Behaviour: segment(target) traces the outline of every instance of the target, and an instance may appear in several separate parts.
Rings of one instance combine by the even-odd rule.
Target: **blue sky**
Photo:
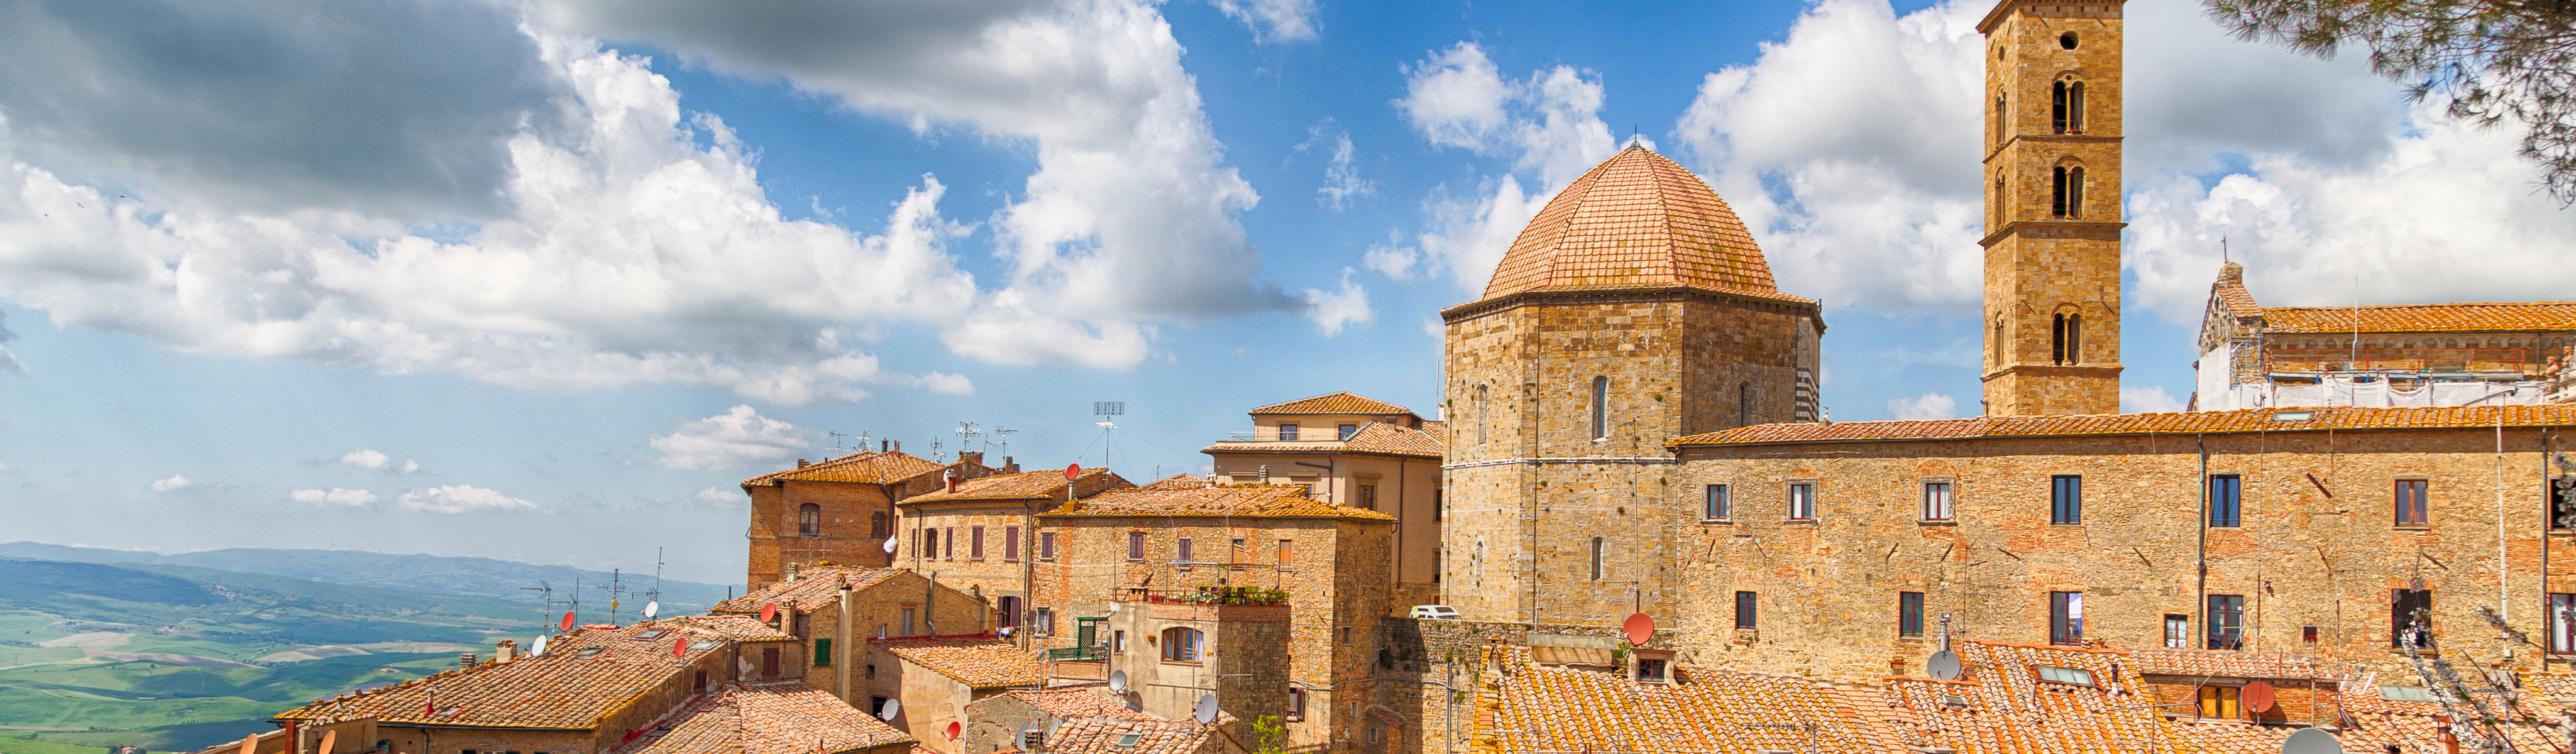
[[[1106,462],[1133,479],[1204,468],[1197,450],[1263,404],[1344,389],[1430,411],[1439,402],[1437,310],[1470,299],[1511,235],[1548,195],[1634,134],[1703,176],[1748,219],[1784,290],[1827,302],[1826,401],[1837,421],[1976,414],[1978,16],[1989,6],[1837,0],[1716,4],[1364,3],[1306,0],[851,3],[778,0],[709,13],[683,2],[413,0],[319,9],[250,0],[19,3],[0,10],[0,305],[0,538],[173,551],[249,546],[360,548],[638,569],[663,547],[677,578],[739,579],[742,477],[830,452],[831,432],[899,439],[915,454],[956,451],[958,421],[1013,430],[1006,453],[1031,466]],[[2465,129],[2405,100],[2352,56],[2321,62],[2226,38],[2187,2],[2129,4],[2125,407],[2169,410],[2188,398],[2191,331],[2225,240],[2265,304],[2562,299],[2572,218],[2539,195],[2507,132]],[[1106,444],[1089,409],[1111,399],[1128,407]]]

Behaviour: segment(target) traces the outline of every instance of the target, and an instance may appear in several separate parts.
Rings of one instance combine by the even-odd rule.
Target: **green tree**
[[[2374,71],[2409,87],[2410,94],[2419,100],[2429,96],[2447,98],[2449,115],[2488,128],[2512,119],[2527,128],[2520,143],[2520,154],[2538,164],[2546,190],[2563,204],[2576,202],[2576,3],[2569,0],[2204,0],[2208,14],[2242,39],[2275,41],[2302,53],[2329,58],[2345,43],[2366,46]]]

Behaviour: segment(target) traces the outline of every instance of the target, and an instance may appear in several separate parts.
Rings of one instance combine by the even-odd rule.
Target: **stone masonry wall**
[[[2119,3],[2022,4],[2008,11],[1987,30],[1988,148],[1985,153],[1988,228],[1985,256],[1985,413],[2001,415],[2117,413],[2120,354],[2120,219],[2123,109],[2122,22]],[[2061,132],[2055,120],[2055,85],[2082,83],[2082,116]],[[2056,216],[2056,169],[2082,169],[2081,201],[2073,204],[2070,216]],[[2064,364],[2057,363],[2053,343],[2057,316],[2081,315],[2077,353]]]

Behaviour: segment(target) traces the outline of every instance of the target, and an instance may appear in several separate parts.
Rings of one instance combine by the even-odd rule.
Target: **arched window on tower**
[[[799,514],[799,534],[807,536],[814,536],[821,534],[821,513],[819,505],[811,503],[800,505]]]
[[[2069,216],[2068,192],[2069,180],[2068,168],[2064,166],[2059,166],[2052,169],[2053,179],[2052,202],[2052,216],[2058,218],[2065,218]]]
[[[2067,120],[2069,133],[2082,134],[2086,128],[2085,100],[2084,96],[2085,86],[2082,81],[2067,82]]]
[[[1592,419],[1591,436],[1597,440],[1608,438],[1609,420],[1606,404],[1608,397],[1606,377],[1596,377],[1591,384]]]
[[[2080,363],[2081,347],[2081,321],[2079,313],[2063,313],[2054,315],[2052,333],[2052,362],[2060,365]]]
[[[1590,546],[1590,580],[1601,580],[1604,576],[1604,558],[1605,542],[1603,537],[1596,536],[1591,539]]]
[[[2066,209],[2065,216],[2071,219],[2083,218],[2085,170],[2082,166],[2072,166],[2066,169]]]
[[[890,530],[890,519],[887,513],[881,511],[871,514],[870,537],[875,538],[883,538],[889,536]]]
[[[2062,80],[2052,83],[2052,104],[2051,111],[2053,132],[2060,134],[2069,133],[2069,120],[2070,110],[2068,82]]]

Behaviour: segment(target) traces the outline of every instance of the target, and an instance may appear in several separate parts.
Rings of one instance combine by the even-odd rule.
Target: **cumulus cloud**
[[[657,463],[668,468],[698,470],[729,470],[776,464],[815,444],[815,433],[783,421],[762,417],[749,405],[736,405],[725,414],[686,422],[671,434],[651,438],[647,444],[663,454]]]
[[[2184,410],[2185,405],[2160,386],[2120,387],[2119,394],[2121,411],[2125,413],[2168,412],[2178,412]]]
[[[397,504],[408,510],[446,514],[493,511],[532,510],[538,506],[527,500],[510,497],[493,490],[466,485],[445,485],[405,492],[397,500]]]
[[[1348,324],[1372,322],[1374,317],[1363,288],[1352,279],[1355,270],[1346,266],[1342,272],[1338,290],[1331,292],[1313,288],[1305,289],[1303,295],[1309,306],[1309,316],[1316,322],[1319,329],[1326,337],[1337,336]]]
[[[328,490],[316,489],[297,489],[290,492],[289,496],[292,501],[319,506],[364,507],[376,504],[379,498],[373,492],[363,489],[346,489],[335,487]]]
[[[1896,420],[1927,420],[1956,418],[1956,401],[1952,396],[1936,393],[1926,393],[1918,397],[1890,399],[1886,401],[1887,410]]]
[[[147,484],[148,489],[157,493],[166,493],[195,487],[197,483],[181,474],[174,474],[168,477],[154,480]]]
[[[1319,29],[1314,17],[1316,11],[1315,0],[1212,0],[1212,4],[1225,14],[1242,22],[1255,31],[1256,41],[1295,41],[1316,39]]]
[[[398,474],[409,474],[418,472],[420,467],[416,460],[405,459],[401,464],[393,464],[390,456],[374,449],[360,449],[344,454],[332,463],[343,466],[378,470]]]
[[[1525,79],[1506,79],[1477,43],[1460,42],[1406,68],[1407,92],[1393,104],[1412,128],[1432,144],[1510,160],[1515,171],[1484,178],[1464,197],[1442,184],[1425,201],[1426,229],[1417,240],[1425,272],[1448,271],[1465,290],[1480,290],[1516,234],[1556,191],[1612,154],[1617,147],[1606,124],[1597,116],[1606,96],[1597,75],[1567,65],[1533,72]],[[1414,258],[1393,252],[1370,260],[1372,268],[1410,270]],[[1536,192],[1523,188],[1522,174],[1536,179]]]
[[[720,485],[705,488],[696,492],[693,496],[698,502],[717,507],[731,508],[746,505],[748,501],[746,494],[738,487]]]
[[[0,310],[0,372],[13,372],[24,373],[29,371],[23,362],[12,352],[4,344],[16,339],[17,335],[6,326],[7,312]]]
[[[1347,132],[1336,129],[1328,129],[1329,122],[1309,128],[1309,140],[1296,146],[1295,151],[1303,152],[1326,143],[1330,132],[1329,142],[1331,146],[1324,184],[1317,189],[1319,203],[1336,211],[1346,210],[1352,197],[1375,195],[1377,183],[1360,177],[1354,164],[1355,147]]]

